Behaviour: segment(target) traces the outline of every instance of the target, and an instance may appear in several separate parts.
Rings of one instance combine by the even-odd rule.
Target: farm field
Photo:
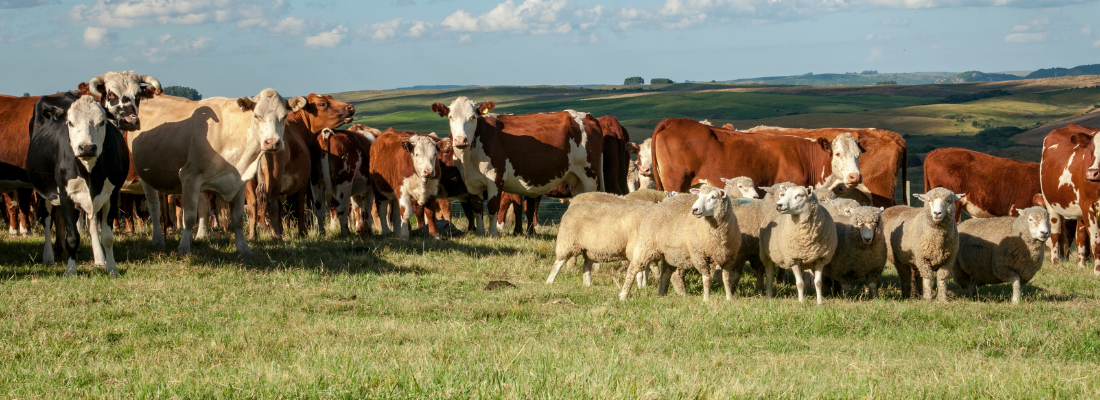
[[[1005,285],[987,287],[978,301],[959,298],[957,286],[949,304],[898,300],[897,276],[889,268],[881,300],[827,298],[824,306],[797,303],[792,286],[780,286],[776,300],[754,295],[752,274],[741,280],[737,299],[702,303],[698,278],[689,281],[689,296],[656,297],[655,285],[634,292],[627,302],[617,302],[619,276],[610,265],[594,273],[594,287],[583,287],[578,269],[563,270],[554,286],[544,283],[553,255],[554,226],[543,226],[535,237],[459,238],[440,241],[414,236],[413,240],[309,238],[278,244],[265,239],[253,244],[254,256],[236,256],[230,235],[217,232],[185,258],[151,249],[146,235],[118,235],[116,245],[122,276],[114,280],[89,262],[90,250],[84,245],[79,277],[65,279],[63,266],[39,267],[41,238],[17,239],[0,232],[0,396],[14,398],[465,398],[1095,398],[1100,396],[1100,280],[1068,264],[1043,267],[1017,307],[1008,302],[1012,290]],[[515,288],[481,290],[490,280],[508,280]],[[178,239],[170,235],[167,248],[173,249]]]

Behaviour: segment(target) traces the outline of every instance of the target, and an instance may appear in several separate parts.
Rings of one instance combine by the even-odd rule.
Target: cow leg
[[[297,219],[297,224],[298,230],[297,235],[300,239],[308,236],[308,228],[307,213],[305,208],[307,203],[307,199],[306,190],[304,189],[296,193],[295,197],[297,204],[295,211],[295,215]]]
[[[467,220],[467,227],[466,231],[471,232],[478,233],[475,221],[475,208],[473,198],[473,196],[468,196],[459,203]],[[476,212],[480,214],[480,211]]]
[[[242,193],[238,193],[230,202],[231,210],[231,220],[235,234],[237,253],[245,255],[249,255],[253,254],[249,247],[244,231],[243,227],[245,215],[245,197]]]
[[[107,273],[114,278],[119,276],[117,265],[113,253],[113,232],[109,216],[110,211],[112,204],[118,204],[115,202],[108,202],[99,212],[100,216],[99,227],[100,233],[97,235],[102,248]],[[90,229],[94,233],[97,229]]]
[[[78,252],[80,241],[80,235],[77,226],[76,219],[80,216],[72,201],[64,191],[59,191],[59,208],[65,228],[65,240],[64,245],[67,256],[67,261],[66,276],[75,276],[77,272],[76,263],[76,256]]]
[[[205,192],[200,192],[198,196],[197,209],[198,218],[195,239],[205,239],[208,235],[209,221],[211,212],[209,201]]]
[[[1064,220],[1059,214],[1050,211],[1049,206],[1048,211],[1050,218],[1050,224],[1051,234],[1046,243],[1052,264],[1059,264],[1063,258],[1062,249],[1060,245],[1064,227],[1063,228]]]
[[[53,226],[53,206],[48,201],[44,201],[44,221],[43,225],[44,235],[44,246],[42,264],[48,266],[53,265],[55,261],[55,255],[53,245],[55,242],[51,236],[51,230]]]
[[[406,240],[410,237],[410,221],[413,213],[412,200],[408,195],[399,196],[396,207],[399,212],[398,215],[400,227],[399,235],[399,239]]]
[[[16,189],[16,195],[18,200],[19,220],[19,236],[28,236],[30,233],[30,224],[32,220],[32,204],[35,197],[35,193],[32,189],[26,188]]]
[[[375,203],[377,210],[380,230],[383,236],[387,236],[392,234],[390,227],[391,222],[389,213],[390,201],[384,197],[376,198]]]
[[[515,222],[514,235],[521,235],[521,229],[522,215],[520,211],[517,211],[517,204],[512,201],[513,197],[512,195],[502,195],[501,197],[500,212],[495,220],[497,230],[502,231],[506,222],[506,218],[509,211],[513,212]]]
[[[3,193],[3,199],[6,204],[6,210],[8,218],[9,228],[9,235],[14,237],[14,236],[18,235],[18,220],[19,206],[15,197],[10,193]]]
[[[92,247],[94,264],[98,266],[104,266],[106,263],[102,246],[100,239],[99,210],[88,210],[84,213],[90,240],[90,247]]]
[[[496,220],[500,209],[501,192],[498,191],[495,195],[491,195],[487,204],[489,220],[492,221]],[[498,237],[499,233],[496,225],[490,225],[487,235],[491,237]]]
[[[346,237],[350,235],[349,222],[349,210],[353,196],[346,195],[352,191],[352,183],[348,182],[348,183],[340,185],[334,188],[334,194],[337,202],[336,207],[336,213],[339,223],[341,232],[339,237]]]
[[[453,216],[452,209],[451,210],[452,205],[450,199],[437,199],[436,201],[439,211],[436,216],[443,220],[452,221]]]
[[[253,241],[257,239],[256,228],[259,217],[258,206],[256,203],[256,197],[254,192],[256,189],[255,178],[246,182],[245,188],[246,202],[246,209],[248,216],[248,220],[247,224],[249,233],[248,234],[248,240]]]
[[[282,203],[277,188],[268,188],[266,204],[267,223],[271,228],[273,238],[277,241],[283,241]]]
[[[182,191],[180,196],[180,203],[182,211],[182,218],[180,218],[181,234],[180,242],[178,246],[178,252],[181,256],[191,253],[191,245],[194,239],[194,232],[198,222],[198,212],[200,199],[203,195],[200,189],[200,185],[192,179],[182,177]]]
[[[1088,235],[1091,246],[1090,246],[1094,267],[1093,274],[1096,276],[1100,276],[1100,262],[1097,262],[1097,254],[1100,254],[1100,224],[1098,226],[1097,215],[1086,215],[1085,216],[1088,225],[1087,227]]]
[[[355,207],[360,224],[357,226],[356,231],[359,236],[370,236],[373,234],[372,219],[368,211],[371,207],[367,206],[373,202],[373,195],[369,194],[365,195],[359,195],[351,197],[351,202],[355,204]]]
[[[1084,269],[1086,268],[1086,260],[1088,252],[1087,242],[1088,238],[1088,234],[1086,226],[1086,220],[1080,220],[1077,224],[1075,240],[1077,247],[1077,263],[1079,268]]]
[[[526,226],[526,235],[532,235],[536,233],[537,221],[537,213],[541,199],[541,195],[536,197],[526,197],[524,206],[525,210],[525,215],[527,219]],[[518,218],[517,220],[517,226],[518,224]]]

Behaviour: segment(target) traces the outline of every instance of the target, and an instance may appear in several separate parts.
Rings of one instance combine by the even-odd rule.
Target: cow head
[[[339,101],[328,95],[319,95],[312,93],[306,96],[306,104],[301,110],[303,119],[307,120],[307,124],[314,133],[325,128],[335,129],[341,126],[352,122],[352,117],[355,113],[355,109],[353,105]]]
[[[833,176],[842,181],[848,187],[854,187],[858,185],[862,182],[862,176],[859,169],[859,161],[860,155],[864,150],[850,134],[846,132],[834,139],[831,143],[823,138],[817,138],[818,143],[824,149],[831,152],[831,164]]]
[[[640,175],[650,177],[653,175],[652,166],[651,139],[646,138],[638,148],[638,157],[636,161]]]
[[[742,176],[731,179],[721,178],[721,179],[725,184],[725,191],[729,192],[738,193],[744,198],[755,199],[759,197],[758,193],[755,188],[755,182],[749,177]]]
[[[1100,135],[1095,134],[1091,135],[1084,133],[1077,133],[1070,137],[1070,140],[1075,146],[1087,148],[1092,154],[1093,159],[1085,174],[1085,178],[1089,181],[1096,182],[1100,182],[1100,149]]]
[[[105,111],[92,96],[81,96],[69,106],[68,111],[56,106],[46,105],[42,111],[43,116],[57,123],[65,123],[68,131],[69,144],[74,154],[89,172],[94,168],[98,156],[102,153],[107,130],[107,121],[108,117]]]
[[[87,84],[87,93],[91,94],[105,109],[110,118],[114,120],[121,131],[132,131],[140,129],[140,121],[138,117],[139,104],[142,99],[154,97],[163,93],[160,82],[151,76],[135,74],[132,70],[121,72],[109,72],[92,78]],[[79,87],[84,92],[83,84]]]
[[[967,195],[965,194],[956,194],[947,189],[941,187],[937,187],[924,194],[914,194],[914,197],[924,202],[924,206],[933,222],[938,223],[946,219],[954,222],[956,203]]]
[[[439,148],[431,137],[424,135],[414,135],[401,142],[402,149],[409,153],[412,159],[414,170],[418,177],[428,179],[435,178],[438,164],[438,158]]]
[[[803,213],[809,206],[816,207],[817,202],[813,195],[813,187],[794,186],[783,191],[776,204],[776,209],[779,213],[798,215]]]
[[[289,113],[298,111],[306,105],[306,99],[300,96],[289,100],[285,99],[273,89],[267,88],[252,98],[242,97],[237,100],[238,106],[245,112],[252,111],[252,118],[248,132],[251,137],[256,137],[260,142],[260,148],[266,152],[279,152],[285,147],[283,138],[287,117]]]
[[[875,236],[881,232],[881,215],[882,209],[873,207],[859,207],[851,211],[851,216],[848,223],[854,228],[858,230],[860,238],[865,244],[869,244],[875,240]]]
[[[1025,220],[1027,224],[1027,231],[1034,240],[1041,241],[1045,241],[1050,238],[1051,232],[1050,217],[1048,211],[1042,207],[1032,207],[1025,209],[1016,209],[1019,215],[1015,224],[1023,223]]]
[[[452,102],[450,106],[446,106],[441,103],[434,103],[431,107],[432,111],[443,117],[449,118],[449,123],[451,132],[450,137],[452,138],[454,148],[459,149],[465,149],[475,137],[476,133],[477,121],[480,116],[492,110],[496,105],[492,102],[484,102],[480,104],[476,104],[472,101],[464,96],[460,96]]]
[[[698,196],[697,200],[693,203],[692,210],[692,215],[699,218],[715,215],[715,211],[720,207],[723,202],[729,203],[728,197],[724,190],[709,186],[704,186],[697,189],[691,189],[690,192]]]

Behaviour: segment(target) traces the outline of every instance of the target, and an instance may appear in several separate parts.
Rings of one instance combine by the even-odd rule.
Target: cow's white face
[[[914,194],[915,197],[925,203],[924,207],[933,221],[937,223],[942,221],[946,218],[954,219],[955,209],[955,204],[965,196],[965,194],[955,194],[949,190],[941,187],[937,187],[924,194]]]
[[[795,186],[783,191],[776,205],[776,210],[782,213],[795,215],[800,214],[804,211],[807,202],[813,202],[816,207],[816,201],[812,196],[812,187]]]
[[[66,113],[66,121],[69,138],[69,142],[74,154],[89,171],[93,168],[98,157],[102,153],[106,131],[107,116],[105,111],[95,100],[92,96],[82,96],[70,106]]]
[[[415,172],[420,178],[434,178],[436,175],[439,149],[435,142],[429,138],[424,136],[415,135],[402,142],[402,148],[411,155]]]
[[[132,71],[124,71],[122,72],[109,72],[95,77],[89,81],[89,91],[100,99],[101,104],[106,108],[107,113],[115,118],[120,130],[129,131],[140,129],[140,121],[138,117],[138,110],[141,99],[151,97],[155,94],[161,93],[161,83],[151,76],[137,74]],[[144,83],[148,87],[142,87]]]
[[[1092,162],[1086,171],[1086,179],[1095,182],[1100,182],[1100,134],[1097,134],[1092,137],[1092,153],[1093,158]]]
[[[700,218],[714,215],[716,210],[722,202],[728,201],[726,192],[724,190],[709,186],[704,186],[697,189],[691,189],[690,192],[698,196],[697,200],[693,204],[692,209],[692,213],[695,217]]]
[[[454,100],[449,107],[449,114],[447,115],[454,147],[458,149],[465,149],[473,139],[475,134],[477,124],[478,112],[477,104],[463,96]]]
[[[849,187],[854,187],[862,182],[862,176],[859,169],[859,160],[861,152],[859,145],[848,132],[836,137],[831,143],[832,158],[831,164],[833,175],[843,182]]]
[[[720,179],[725,183],[725,191],[728,192],[738,193],[744,198],[755,199],[759,197],[758,193],[755,189],[755,182],[749,177],[742,176],[737,178],[729,179],[724,178]]]
[[[651,139],[646,139],[639,147],[637,163],[640,175],[649,177],[653,175],[652,166]]]
[[[258,138],[261,149],[266,152],[277,152],[282,150],[285,146],[283,139],[286,119],[289,113],[298,111],[307,104],[306,99],[300,96],[289,100],[285,99],[273,89],[269,88],[252,98],[240,97],[237,102],[243,111],[252,111],[252,117],[249,129],[249,135]]]
[[[1016,209],[1020,216],[1018,218],[1027,220],[1029,232],[1032,237],[1039,241],[1045,241],[1051,236],[1051,228],[1049,214],[1047,210],[1041,207],[1033,207],[1026,209]]]

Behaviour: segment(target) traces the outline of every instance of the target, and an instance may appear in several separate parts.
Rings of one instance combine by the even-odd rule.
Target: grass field
[[[736,300],[702,303],[698,279],[689,281],[689,296],[657,297],[653,286],[635,292],[627,302],[617,302],[619,276],[610,265],[595,274],[594,287],[583,287],[578,270],[564,270],[554,285],[543,284],[552,259],[554,227],[549,226],[534,237],[462,238],[440,241],[416,237],[411,240],[310,238],[278,244],[265,240],[254,243],[255,256],[236,256],[229,236],[220,232],[196,245],[194,254],[185,258],[153,250],[145,236],[118,235],[117,251],[123,276],[110,280],[101,268],[82,262],[79,277],[63,278],[63,268],[34,265],[41,252],[41,239],[0,239],[0,396],[15,398],[791,398],[1091,398],[1100,397],[1100,281],[1068,264],[1044,267],[1017,306],[1009,303],[1011,289],[1003,285],[986,288],[978,302],[954,297],[946,304],[899,300],[896,275],[889,269],[881,300],[828,298],[822,307],[797,303],[791,286],[781,286],[776,300],[755,296],[751,276],[742,280]],[[482,291],[489,280],[508,280],[517,288]]]

